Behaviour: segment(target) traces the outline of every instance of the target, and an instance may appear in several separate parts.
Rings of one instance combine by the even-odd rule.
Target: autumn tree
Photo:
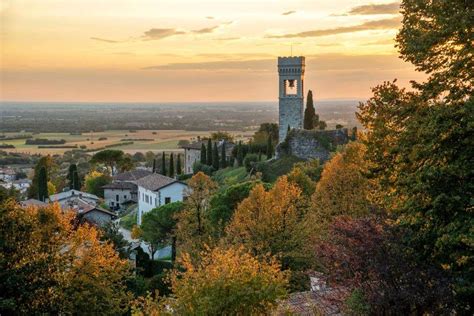
[[[254,254],[259,255],[269,253],[277,257],[282,264],[283,269],[289,269],[293,271],[292,278],[292,289],[301,289],[308,285],[308,280],[299,280],[299,272],[309,267],[313,261],[308,248],[308,230],[306,229],[305,212],[301,204],[301,190],[295,185],[290,183],[285,175],[279,178],[271,190],[265,191],[263,184],[258,184],[253,188],[248,197],[237,206],[232,219],[226,230],[228,244],[242,244]]]
[[[64,212],[57,206],[48,206],[40,209],[33,207],[23,208],[11,202],[0,206],[0,270],[0,310],[2,314],[97,314],[114,315],[126,312],[130,296],[126,289],[126,282],[130,275],[128,261],[120,259],[110,243],[100,242],[98,230],[88,225],[75,227],[74,213]]]
[[[365,215],[369,213],[371,209],[370,196],[370,183],[366,176],[367,169],[367,165],[364,160],[365,146],[359,143],[352,143],[347,145],[342,152],[335,154],[324,166],[319,182],[317,183],[315,192],[312,197],[312,207],[315,217],[314,221],[320,224],[329,223],[335,216],[342,215],[348,215],[356,217]]]
[[[233,247],[228,249],[216,248],[212,249],[206,248],[200,255],[202,260],[196,265],[188,254],[184,253],[180,258],[180,263],[184,271],[175,270],[171,276],[171,286],[173,293],[172,299],[167,303],[177,314],[216,315],[249,315],[266,314],[276,307],[278,300],[285,297],[288,280],[287,274],[281,271],[279,263],[273,258],[266,256],[257,258],[248,252],[242,247]]]
[[[86,175],[85,180],[85,188],[86,192],[96,195],[103,198],[104,196],[104,191],[102,187],[110,183],[111,183],[112,179],[109,175],[105,174],[95,171],[91,171],[90,173]]]
[[[210,200],[217,187],[216,183],[208,176],[202,172],[198,172],[189,180],[188,185],[189,188],[186,193],[186,198],[183,211],[178,214],[177,235],[177,240],[178,246],[182,251],[197,255],[202,248],[205,242],[209,242],[210,230],[208,213]]]
[[[306,106],[304,114],[304,129],[309,130],[311,130],[315,128],[315,117],[316,115],[313,100],[313,95],[311,90],[309,90],[307,96]]]

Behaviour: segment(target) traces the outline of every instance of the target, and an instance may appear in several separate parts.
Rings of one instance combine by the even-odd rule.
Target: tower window
[[[297,95],[298,91],[298,86],[297,88],[298,81],[294,79],[286,79],[288,80],[284,80],[285,88],[285,95]]]

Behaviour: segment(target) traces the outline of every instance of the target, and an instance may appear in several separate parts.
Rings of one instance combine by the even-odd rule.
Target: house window
[[[165,197],[165,204],[167,204],[171,203],[171,197]]]
[[[119,195],[117,193],[116,198],[117,203],[119,200]]]
[[[113,207],[114,206],[114,202],[111,202],[111,206]]]
[[[127,199],[127,195],[124,195],[124,199]]]

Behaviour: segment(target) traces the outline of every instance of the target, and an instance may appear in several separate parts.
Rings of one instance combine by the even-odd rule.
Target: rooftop
[[[156,191],[164,187],[176,182],[180,182],[178,180],[159,174],[154,173],[141,179],[137,181],[137,185],[142,187],[151,191]]]
[[[114,182],[101,187],[104,189],[108,189],[125,190],[135,190],[137,189],[137,185],[133,183],[127,182]]]
[[[140,169],[136,169],[134,170],[118,174],[113,177],[114,181],[136,181],[144,177],[151,175],[152,173],[151,171]]]
[[[59,193],[49,196],[49,201],[56,202],[54,201],[59,201],[73,197],[82,197],[94,200],[99,200],[99,197],[95,195],[88,193],[76,190],[70,190],[63,192]]]

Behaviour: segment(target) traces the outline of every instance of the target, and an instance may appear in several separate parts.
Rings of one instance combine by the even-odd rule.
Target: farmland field
[[[128,153],[152,151],[156,152],[167,151],[179,151],[178,142],[180,140],[196,141],[197,136],[203,137],[211,135],[210,131],[159,130],[139,130],[135,131],[123,130],[110,130],[110,131],[87,133],[82,133],[82,135],[71,135],[68,133],[41,133],[32,135],[35,138],[43,138],[51,140],[58,140],[65,139],[67,147],[77,145],[78,149],[82,146],[86,146],[86,150],[99,150],[107,146],[107,148],[120,149]],[[15,146],[15,148],[7,149],[2,149],[9,152],[18,152],[32,154],[61,154],[72,149],[68,148],[38,148],[38,145],[25,145],[25,139],[5,140],[0,139],[0,144],[10,144]],[[240,131],[236,132],[229,132],[238,140],[250,135],[245,135]],[[28,133],[3,133],[7,137],[22,135],[31,135]],[[132,141],[134,144],[121,145],[119,144]]]

